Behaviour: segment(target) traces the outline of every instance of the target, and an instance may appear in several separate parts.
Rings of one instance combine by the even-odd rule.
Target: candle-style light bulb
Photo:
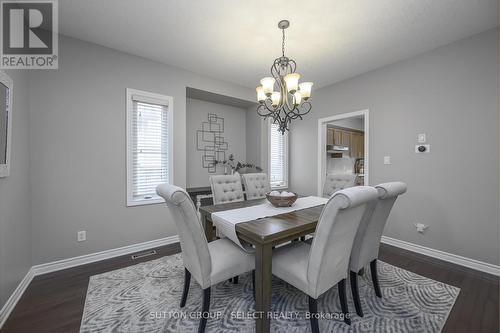
[[[286,84],[287,90],[289,93],[293,94],[299,89],[298,82],[300,78],[300,74],[296,73],[289,73],[291,74],[287,74],[284,78]]]
[[[299,84],[299,89],[301,93],[302,98],[307,101],[310,97],[313,84],[313,82],[303,82]]]
[[[264,90],[262,86],[258,86],[257,88],[256,86],[257,98],[258,102],[264,103],[263,102],[265,101],[266,97]]]
[[[261,86],[262,84],[264,94],[269,97],[272,93],[274,88],[275,79],[272,77],[266,77],[260,80]]]

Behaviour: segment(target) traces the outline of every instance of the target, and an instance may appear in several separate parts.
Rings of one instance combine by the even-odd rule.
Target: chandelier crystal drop
[[[295,61],[285,56],[285,31],[290,25],[288,20],[283,20],[278,23],[278,27],[282,30],[282,56],[275,59],[271,69],[271,77],[266,77],[260,80],[260,84],[256,89],[258,104],[257,113],[266,119],[270,117],[274,123],[279,125],[279,131],[283,134],[290,129],[288,127],[292,120],[299,119],[311,111],[311,103],[308,101],[311,96],[312,82],[299,82],[301,75],[296,72],[297,66]]]

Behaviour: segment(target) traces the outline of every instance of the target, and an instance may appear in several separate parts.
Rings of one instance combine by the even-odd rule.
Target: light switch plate
[[[420,143],[425,143],[426,141],[426,134],[424,133],[420,133],[422,134],[418,134],[417,139],[419,144]]]
[[[77,234],[77,241],[80,242],[85,241],[86,239],[86,231],[78,231]]]
[[[384,156],[384,164],[386,165],[390,165],[391,163],[391,157],[389,156]]]

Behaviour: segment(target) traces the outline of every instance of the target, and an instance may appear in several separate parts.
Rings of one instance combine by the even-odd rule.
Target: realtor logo
[[[58,69],[58,21],[57,0],[33,1],[12,1],[2,0],[0,3],[0,16],[2,20],[0,38],[1,36],[1,57],[0,68],[11,69]]]

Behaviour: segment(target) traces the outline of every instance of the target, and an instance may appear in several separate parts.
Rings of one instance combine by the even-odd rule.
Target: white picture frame
[[[6,96],[6,108],[0,107],[0,117],[6,117],[6,123],[1,127],[6,126],[5,140],[0,140],[0,152],[2,149],[5,153],[5,158],[1,158],[0,159],[0,177],[5,177],[9,176],[10,172],[11,153],[12,137],[12,126],[13,104],[13,81],[4,71],[0,70],[0,83],[6,87],[7,87]],[[2,131],[0,129],[0,135],[2,135]],[[0,157],[2,157],[3,154],[0,154]],[[0,124],[2,124],[1,120]]]

